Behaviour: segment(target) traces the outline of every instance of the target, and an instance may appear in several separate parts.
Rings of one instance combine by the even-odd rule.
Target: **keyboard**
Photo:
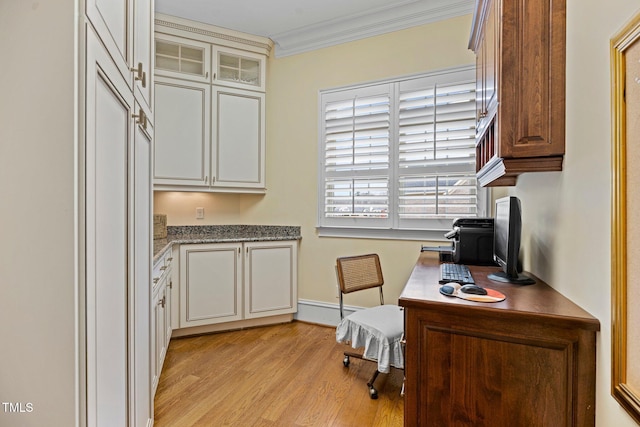
[[[446,263],[440,263],[440,278],[439,283],[444,284],[442,283],[456,282],[462,284],[476,284],[467,266],[462,264]]]

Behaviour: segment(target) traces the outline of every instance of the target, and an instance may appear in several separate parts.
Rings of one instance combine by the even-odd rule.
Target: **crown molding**
[[[282,57],[301,53],[399,30],[473,13],[474,7],[474,0],[443,0],[439,2],[415,1],[398,6],[391,6],[372,10],[364,13],[346,16],[341,18],[276,34],[271,34],[271,38],[275,44],[275,57]]]
[[[156,13],[154,22],[156,31],[184,36],[189,33],[193,39],[194,38],[213,43],[221,41],[235,43],[243,46],[256,48],[264,51],[268,56],[271,51],[273,43],[270,39],[263,37],[239,32],[182,18]]]

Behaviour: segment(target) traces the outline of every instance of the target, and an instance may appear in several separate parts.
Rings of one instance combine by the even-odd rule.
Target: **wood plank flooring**
[[[378,400],[370,400],[366,383],[375,369],[375,364],[353,358],[348,369],[342,365],[343,353],[349,346],[335,342],[335,329],[301,322],[171,340],[155,398],[155,427],[221,426],[248,427],[254,426],[277,427],[317,426],[328,427],[403,426],[404,401],[400,394],[403,372],[393,369],[390,374],[381,374],[376,381],[379,396]]]

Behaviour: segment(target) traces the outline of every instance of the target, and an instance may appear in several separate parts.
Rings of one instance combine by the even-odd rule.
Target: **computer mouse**
[[[473,284],[465,284],[467,285],[463,285],[460,289],[461,292],[469,294],[482,295],[486,295],[487,291],[483,288]]]
[[[450,282],[441,286],[439,290],[441,294],[448,296],[454,296],[460,288],[462,286],[458,283],[454,282]]]

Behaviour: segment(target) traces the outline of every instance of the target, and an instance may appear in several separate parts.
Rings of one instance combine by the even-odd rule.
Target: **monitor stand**
[[[490,280],[501,282],[514,284],[521,285],[528,285],[535,284],[535,280],[529,277],[522,274],[518,274],[518,276],[514,277],[510,276],[503,272],[495,272],[497,273],[492,273],[487,276]]]

